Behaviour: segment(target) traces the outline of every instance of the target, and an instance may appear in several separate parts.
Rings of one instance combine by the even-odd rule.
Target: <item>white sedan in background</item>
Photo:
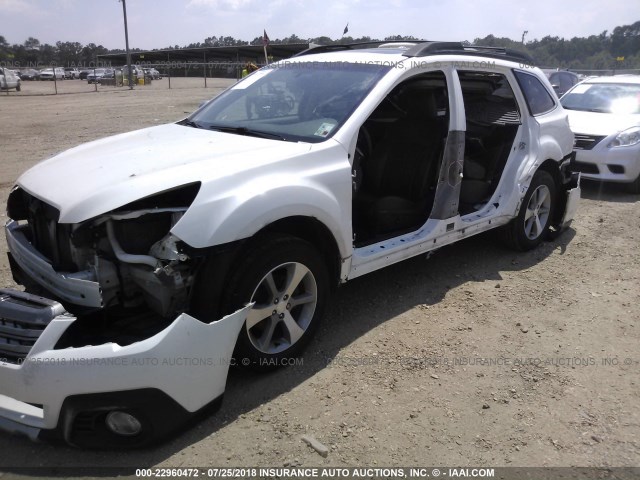
[[[600,77],[589,79],[577,85],[562,97],[561,102],[568,114],[571,128],[575,135],[576,160],[573,169],[582,173],[582,178],[611,182],[625,183],[633,193],[640,193],[640,75],[621,75],[609,77]]]
[[[41,71],[39,76],[40,80],[65,80],[65,73],[63,67],[56,67],[54,68],[46,68]]]

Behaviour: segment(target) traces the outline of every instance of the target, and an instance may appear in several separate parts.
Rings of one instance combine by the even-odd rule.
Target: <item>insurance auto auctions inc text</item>
[[[394,468],[368,467],[331,468],[277,467],[272,468],[218,468],[196,469],[199,474],[190,476],[199,476],[200,472],[203,477],[216,478],[336,478],[366,478],[370,479],[385,478],[452,478],[493,478],[496,474],[493,468],[431,468],[417,467]],[[136,471],[136,477],[156,476],[154,472],[147,469],[140,469]]]

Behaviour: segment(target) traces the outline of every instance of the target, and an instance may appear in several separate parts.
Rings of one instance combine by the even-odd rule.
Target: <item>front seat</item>
[[[438,118],[435,97],[432,89],[423,89],[404,93],[401,99],[401,103],[406,112],[405,116],[397,121],[390,127],[384,139],[375,147],[371,157],[363,168],[364,172],[363,190],[365,195],[360,207],[363,214],[372,233],[381,234],[405,230],[422,225],[426,220],[432,207],[439,161],[444,139],[444,118]]]

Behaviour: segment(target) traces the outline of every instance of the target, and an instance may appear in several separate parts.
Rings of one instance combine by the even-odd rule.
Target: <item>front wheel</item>
[[[554,212],[556,195],[556,186],[553,177],[547,171],[539,170],[535,174],[525,195],[517,217],[504,227],[504,235],[506,243],[513,249],[523,251],[535,248],[547,237]]]
[[[627,190],[629,193],[636,194],[640,194],[640,174],[634,181],[628,184],[627,185]]]
[[[222,297],[223,310],[226,314],[249,303],[255,303],[240,333],[234,354],[239,365],[260,371],[269,370],[287,364],[300,354],[313,335],[323,315],[329,296],[329,280],[326,266],[321,254],[313,245],[299,238],[281,235],[270,235],[259,239],[245,257],[232,269]]]

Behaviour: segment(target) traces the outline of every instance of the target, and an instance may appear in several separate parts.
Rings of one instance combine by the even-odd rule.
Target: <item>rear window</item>
[[[553,109],[556,105],[556,103],[552,96],[539,79],[534,75],[519,71],[514,71],[516,78],[525,97],[530,113],[535,116],[545,113]]]

